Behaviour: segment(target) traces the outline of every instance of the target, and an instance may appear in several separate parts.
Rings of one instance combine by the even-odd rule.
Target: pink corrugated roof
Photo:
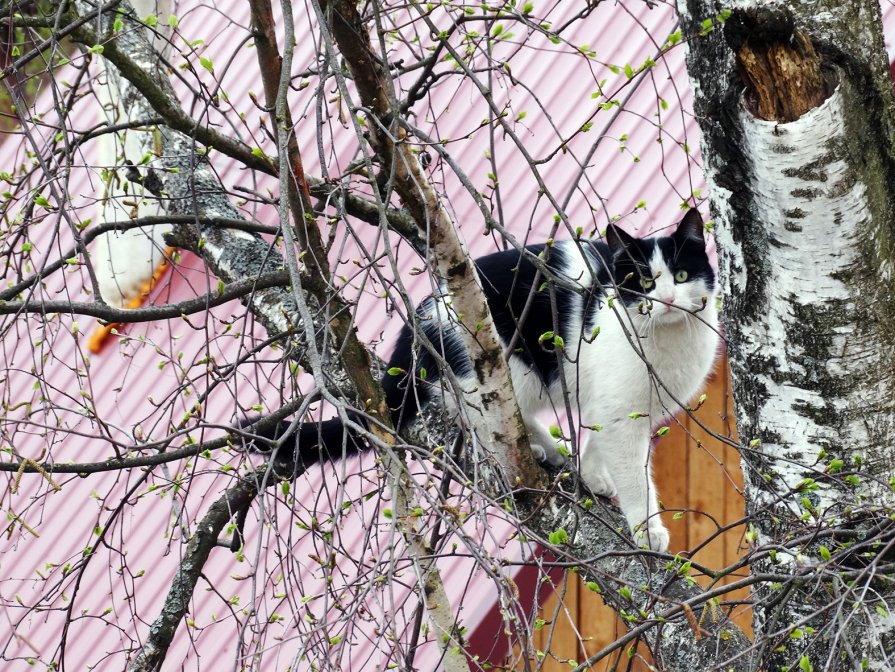
[[[375,496],[379,481],[370,457],[313,469],[292,485],[290,496],[268,494],[262,522],[257,505],[250,516],[244,557],[215,549],[195,594],[188,625],[183,624],[163,669],[308,669],[310,663],[346,670],[376,670],[395,662],[376,629],[393,626],[395,639],[407,641],[413,614],[413,572],[382,509],[392,505]],[[247,469],[242,455],[221,454],[152,470],[77,476],[10,478],[4,492],[3,509],[28,525],[15,524],[0,546],[0,654],[4,670],[44,669],[54,659],[70,670],[122,670],[126,652],[140,645],[161,606],[188,536],[203,513],[234,478],[230,469]],[[676,27],[673,11],[667,3],[650,10],[640,1],[602,5],[565,38],[596,50],[593,60],[514,26],[517,35],[494,50],[531,89],[511,88],[505,75],[490,83],[498,108],[507,105],[516,131],[533,157],[553,157],[536,168],[546,185],[567,207],[570,221],[590,232],[620,214],[629,229],[645,232],[676,220],[680,202],[703,183],[681,47],[673,50],[643,77],[628,81],[623,65],[643,63]],[[109,438],[124,442],[136,430],[153,439],[165,436],[205,391],[204,419],[225,426],[260,400],[271,409],[292,397],[279,387],[282,369],[273,363],[244,368],[221,383],[214,367],[235,362],[265,336],[250,319],[237,318],[229,332],[222,325],[244,311],[234,303],[204,316],[127,327],[125,341],[91,357],[82,335],[93,326],[90,319],[78,318],[80,334],[74,335],[72,317],[21,320],[0,343],[3,401],[8,406],[1,442],[36,460],[45,452],[55,462],[100,460],[113,453]],[[247,91],[259,89],[252,49],[247,47],[247,4],[235,1],[183,11],[179,29],[188,40],[203,38],[229,101],[207,115],[212,123],[270,151]],[[438,563],[464,624],[474,630],[497,605],[497,584],[467,555],[481,541],[493,556],[514,560],[530,555],[533,548],[507,539],[509,528],[497,511],[471,512],[455,555]],[[455,139],[446,146],[478,189],[489,197],[488,131],[478,126],[489,113],[473,87],[459,76],[438,88],[415,121],[438,139]],[[538,193],[538,184],[514,144],[498,130],[494,139],[504,221],[516,237],[537,241],[552,227],[555,209]],[[324,157],[317,156],[314,85],[292,95],[300,141],[308,172],[320,174],[320,159],[336,175],[355,157],[354,133],[335,124],[335,136],[324,138]],[[483,234],[482,214],[456,178],[432,151],[431,169],[474,255],[494,250],[495,240]],[[357,329],[384,357],[401,322],[377,299],[378,287],[360,296]],[[200,295],[211,282],[199,261],[187,253],[156,295],[160,302]],[[88,148],[72,169],[68,190],[82,218],[91,217],[98,181]],[[44,297],[84,299],[82,273],[76,267],[42,289]],[[226,185],[265,190],[271,183],[212,155]],[[37,254],[53,258],[69,243],[54,244],[51,218],[30,233]],[[427,278],[405,274],[420,262],[404,248],[400,253],[405,281],[417,299],[429,291]],[[10,136],[0,149],[0,166],[25,162],[21,139]],[[336,246],[340,274],[357,273],[355,242]],[[295,72],[313,64],[318,37],[297,42]],[[308,533],[315,517],[344,554],[331,571],[319,563],[333,547],[322,532]],[[546,19],[557,25],[583,5],[551,3]],[[96,113],[84,103],[69,122],[77,129],[92,126]],[[611,98],[628,99],[623,109],[595,110],[605,98],[590,96],[601,87]],[[437,648],[429,645],[417,657],[418,670],[437,667]],[[199,68],[182,74],[192,85],[212,83],[211,75]],[[365,245],[382,247],[373,229],[360,225]],[[324,113],[335,115],[339,104],[327,89]],[[191,379],[191,396],[176,394],[184,375]],[[306,34],[309,20],[303,11],[296,17],[299,34]],[[887,28],[895,29],[895,12],[885,4]],[[200,107],[181,86],[185,109]],[[270,223],[276,218],[268,208],[254,213]],[[93,409],[105,426],[84,416]],[[427,463],[412,465],[424,479]],[[591,130],[570,137],[588,121]],[[272,362],[279,353],[261,353]]]

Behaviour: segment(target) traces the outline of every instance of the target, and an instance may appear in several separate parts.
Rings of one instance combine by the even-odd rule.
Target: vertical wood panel
[[[718,535],[718,528],[738,521],[743,517],[742,477],[738,452],[713,435],[736,440],[726,358],[719,362],[706,391],[706,400],[692,418],[684,416],[671,423],[671,431],[656,442],[653,457],[655,479],[666,513],[661,514],[671,533],[670,551],[686,554],[697,548],[693,559],[713,570],[719,570],[735,562],[742,554],[743,525]],[[626,630],[614,613],[573,574],[569,574],[564,599],[565,608],[557,611],[550,647],[551,656],[546,659],[541,669],[547,672],[568,671],[570,659],[580,662],[617,639]],[[642,645],[637,648],[635,660],[631,660],[623,649],[592,668],[596,672],[613,669],[637,672],[650,668],[637,657],[648,654]],[[750,633],[751,611],[741,606],[731,614],[739,625]],[[541,618],[553,621],[559,593],[555,593],[544,606]],[[534,637],[539,649],[545,650],[548,645],[548,626]],[[744,589],[725,599],[744,600],[748,599],[748,590]],[[720,581],[727,584],[748,572],[747,568]],[[710,576],[694,575],[705,586],[711,582]],[[676,520],[674,510],[684,511]],[[714,534],[714,540],[702,546]]]
[[[688,415],[673,419],[670,423],[671,430],[663,437],[656,439],[653,450],[653,472],[659,494],[660,501],[666,511],[661,518],[668,528],[671,536],[669,548],[670,552],[678,552],[687,548],[689,517],[687,513],[689,506],[689,489],[690,453],[683,439],[690,431],[692,422]]]

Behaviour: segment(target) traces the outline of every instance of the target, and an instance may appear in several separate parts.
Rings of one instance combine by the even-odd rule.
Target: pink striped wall
[[[378,670],[394,662],[376,628],[393,625],[396,639],[407,641],[415,598],[405,586],[413,583],[413,570],[394,543],[395,530],[381,509],[392,505],[376,496],[375,468],[369,459],[316,468],[293,483],[294,501],[271,494],[251,513],[244,557],[215,549],[194,597],[189,625],[182,625],[164,670],[311,669]],[[12,525],[0,544],[0,658],[3,670],[47,669],[52,660],[69,670],[122,670],[129,650],[139,647],[160,608],[185,542],[209,504],[233,481],[231,469],[248,469],[242,455],[222,454],[153,470],[53,478],[56,486],[40,476],[4,479],[3,507],[28,525]],[[592,45],[593,59],[514,26],[515,37],[497,46],[493,57],[506,60],[531,93],[498,76],[490,85],[499,109],[506,105],[516,133],[531,156],[550,159],[536,167],[541,180],[566,206],[569,221],[591,233],[618,215],[628,229],[646,233],[676,221],[680,203],[704,183],[699,166],[698,136],[680,47],[674,49],[643,77],[630,80],[608,66],[638,65],[655,54],[676,23],[670,3],[606,2],[566,36],[570,43]],[[220,323],[244,312],[236,303],[190,319],[127,327],[127,341],[89,357],[83,335],[93,323],[62,316],[50,322],[22,319],[2,340],[0,385],[6,410],[0,443],[36,460],[44,452],[57,462],[100,460],[112,454],[111,439],[126,443],[137,426],[144,436],[163,437],[205,390],[204,421],[226,426],[258,401],[273,409],[293,395],[279,384],[280,369],[272,364],[244,368],[221,384],[201,359],[212,357],[219,366],[235,361],[265,336],[246,318],[224,334]],[[187,40],[204,39],[232,108],[209,112],[205,120],[272,153],[247,92],[261,89],[250,48],[246,48],[247,5],[236,1],[180,9],[180,32]],[[438,562],[460,617],[489,654],[502,631],[497,585],[468,555],[480,543],[496,558],[515,561],[533,554],[532,546],[508,540],[509,526],[497,511],[472,512],[457,539],[457,554]],[[489,113],[473,86],[459,76],[447,80],[426,102],[415,121],[445,145],[476,187],[488,197],[488,131],[479,124]],[[504,224],[519,239],[538,241],[551,229],[556,211],[539,192],[538,181],[518,148],[498,130],[494,138]],[[305,162],[310,173],[340,173],[355,156],[354,132],[336,123],[325,133],[323,157],[316,148],[315,86],[294,93],[292,103]],[[436,159],[429,169],[474,254],[495,250],[495,238],[483,235],[483,217],[450,169]],[[402,320],[388,311],[376,288],[360,293],[357,324],[362,337],[384,357]],[[155,301],[174,301],[201,294],[216,283],[188,253],[156,293]],[[81,219],[93,216],[98,181],[89,146],[75,159],[65,186]],[[37,260],[58,256],[69,240],[49,215],[30,232]],[[296,73],[311,65],[319,38],[309,27],[310,5],[296,6]],[[358,285],[358,245],[338,230],[333,258],[340,272]],[[82,273],[76,269],[48,282],[44,297],[84,299]],[[212,155],[225,184],[263,190],[272,184]],[[343,552],[330,578],[313,557],[326,557],[332,546],[324,537],[301,529],[329,518],[334,542]],[[399,270],[416,299],[430,291],[426,276],[408,274],[420,262],[399,243]],[[0,166],[27,162],[21,135],[10,135],[0,147]],[[555,2],[534,8],[556,27],[584,4]],[[592,96],[604,78],[603,89],[626,103],[622,109],[600,110]],[[68,121],[72,128],[92,126],[96,114],[86,99]],[[212,85],[212,75],[199,68],[179,71],[191,87]],[[415,661],[421,671],[438,667],[437,646],[427,646]],[[362,244],[374,256],[385,250],[375,231],[361,227]],[[268,223],[276,220],[270,209],[246,207],[248,213]],[[330,87],[323,106],[327,117],[339,113]],[[201,107],[181,85],[183,107],[194,112]],[[184,375],[192,377],[190,398],[176,393]],[[885,3],[887,30],[895,30],[895,12]],[[212,428],[192,433],[198,439],[217,434]],[[424,462],[412,466],[425,479],[427,466]],[[102,419],[102,425],[84,416],[89,409]],[[38,108],[52,104],[49,94],[40,97]],[[570,137],[591,120],[591,130]],[[98,549],[85,560],[87,546]]]

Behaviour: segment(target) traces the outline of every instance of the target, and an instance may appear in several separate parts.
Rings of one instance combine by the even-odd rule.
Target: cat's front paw
[[[658,516],[654,516],[647,522],[643,522],[632,528],[632,533],[635,541],[639,547],[655,551],[662,552],[667,551],[670,540],[669,532],[659,519]]]
[[[587,470],[582,469],[582,475],[590,490],[595,494],[606,497],[615,505],[619,505],[618,492],[614,482],[605,468],[596,468]]]

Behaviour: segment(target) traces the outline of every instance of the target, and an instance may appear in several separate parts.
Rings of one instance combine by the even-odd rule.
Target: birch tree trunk
[[[700,0],[678,0],[684,36],[689,39],[688,69],[693,83],[720,252],[725,319],[745,477],[753,573],[774,578],[754,584],[754,623],[760,669],[892,669],[895,626],[891,563],[895,400],[892,361],[895,348],[893,285],[893,102],[877,4],[858,0],[785,3],[749,1],[718,4]]]

